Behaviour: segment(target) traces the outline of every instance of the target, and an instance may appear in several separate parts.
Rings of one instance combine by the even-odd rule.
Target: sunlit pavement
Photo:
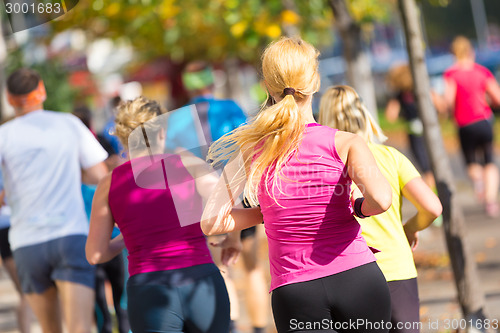
[[[419,276],[418,278],[421,309],[422,332],[455,332],[454,328],[447,330],[445,326],[453,325],[457,327],[463,326],[464,321],[460,322],[461,314],[460,308],[457,302],[456,289],[451,268],[448,263],[448,259],[444,237],[444,232],[441,227],[432,227],[421,233],[420,244],[415,253]],[[472,190],[462,189],[459,194],[466,220],[467,242],[477,264],[479,273],[479,284],[486,297],[486,309],[491,320],[500,321],[500,219],[492,219],[487,217],[482,207],[477,205],[474,199]]]

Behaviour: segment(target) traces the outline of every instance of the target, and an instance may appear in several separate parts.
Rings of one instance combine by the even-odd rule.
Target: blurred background
[[[4,10],[2,20],[3,40],[0,44],[0,58],[3,76],[22,65],[37,68],[46,82],[48,92],[47,109],[70,112],[75,104],[88,104],[95,114],[95,126],[98,131],[110,114],[109,101],[116,96],[128,99],[140,94],[159,100],[170,111],[188,102],[188,96],[182,84],[181,71],[187,62],[193,60],[206,60],[214,65],[216,96],[235,99],[248,114],[256,113],[264,97],[259,80],[259,59],[261,49],[271,41],[282,35],[300,34],[304,39],[314,44],[321,52],[322,90],[332,84],[350,83],[346,77],[346,63],[353,61],[345,51],[332,6],[335,1],[249,0],[176,1],[172,0],[91,0],[80,2],[65,14],[47,23],[14,33]],[[485,66],[497,75],[500,62],[500,18],[496,13],[500,12],[500,2],[493,0],[422,0],[419,4],[428,68],[433,88],[441,93],[444,85],[440,74],[454,62],[448,45],[456,35],[464,35],[473,41],[477,51],[477,62]],[[396,0],[345,0],[354,23],[358,26],[361,51],[368,64],[373,80],[364,82],[367,87],[356,87],[371,110],[382,108],[392,93],[386,85],[385,76],[391,66],[407,61],[405,40]],[[11,24],[24,20],[26,26],[34,25],[39,15],[27,14],[10,15]],[[9,117],[12,113],[3,97],[1,108],[1,118]]]
[[[25,66],[37,69],[44,80],[47,91],[46,110],[72,112],[76,106],[85,105],[92,110],[95,133],[101,133],[112,116],[116,97],[126,100],[141,95],[157,100],[170,111],[187,104],[190,98],[182,82],[182,72],[187,62],[201,59],[211,64],[214,71],[216,97],[234,99],[250,117],[258,111],[267,96],[261,85],[259,69],[261,51],[267,44],[283,35],[300,35],[320,50],[321,91],[315,97],[314,112],[318,112],[318,103],[322,92],[332,84],[349,84],[355,86],[371,112],[376,115],[391,145],[409,152],[404,121],[388,122],[384,112],[387,101],[395,96],[387,82],[387,73],[393,66],[408,62],[404,31],[397,0],[129,0],[84,0],[65,7],[67,12],[51,21],[37,25],[48,18],[40,14],[7,14],[3,4],[0,19],[0,82],[1,88],[0,117],[3,121],[13,116],[13,111],[7,103],[3,87],[7,75],[18,67]],[[443,72],[455,62],[448,47],[455,36],[463,35],[471,40],[476,50],[477,62],[487,67],[500,81],[500,0],[420,0],[418,5],[428,72],[433,90],[442,95],[444,89]],[[484,221],[484,215],[470,199],[473,195],[460,155],[455,124],[450,116],[438,115],[446,149],[450,156],[468,224],[481,220],[473,229],[472,247],[484,284],[488,305],[492,318],[500,318],[500,260],[497,237],[500,230],[499,221]],[[419,275],[422,304],[422,321],[437,318],[461,318],[444,241],[439,226],[423,233],[420,248],[415,254]],[[17,301],[9,283],[3,276],[0,280],[0,332],[15,332],[12,305]],[[362,76],[352,76],[348,70],[353,66],[361,70]],[[497,166],[500,147],[500,136],[496,136]],[[244,317],[240,328],[243,333],[249,320]],[[499,134],[500,122],[497,116],[495,126]]]

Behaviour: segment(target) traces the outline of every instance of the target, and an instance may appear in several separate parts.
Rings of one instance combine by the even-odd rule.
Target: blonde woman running
[[[214,264],[199,224],[183,224],[182,215],[192,214],[199,219],[202,209],[202,202],[218,179],[205,176],[209,173],[203,161],[190,154],[175,154],[163,153],[166,132],[161,125],[163,110],[157,102],[141,97],[120,104],[115,121],[117,135],[127,152],[134,151],[130,160],[117,167],[99,183],[93,201],[86,251],[88,261],[92,264],[105,262],[115,257],[127,246],[130,277],[127,282],[128,310],[130,325],[133,332],[225,333],[229,332],[229,301],[225,285],[218,268]],[[222,261],[233,261],[238,254],[237,247],[240,237],[239,233],[234,233],[231,240],[222,243]],[[115,222],[122,234],[112,239],[111,235]],[[137,137],[134,130],[140,128],[146,135]],[[168,181],[162,176],[171,173]]]
[[[247,125],[242,126],[215,142],[210,149],[209,156],[215,164],[228,160],[224,175],[209,199],[202,220],[202,230],[209,235],[244,229],[259,223],[262,215],[268,239],[273,313],[278,332],[298,332],[322,330],[329,332],[388,332],[386,325],[390,317],[390,299],[386,281],[376,263],[375,258],[361,234],[360,226],[354,217],[350,197],[351,180],[364,189],[364,196],[356,201],[354,211],[361,216],[379,214],[388,209],[391,203],[391,190],[387,181],[380,172],[372,155],[365,142],[358,136],[319,125],[314,121],[311,104],[313,94],[319,90],[318,52],[314,47],[300,39],[284,38],[266,47],[262,59],[263,78],[273,105],[266,107]],[[232,209],[234,198],[243,191],[242,170],[246,173],[245,195],[254,207],[260,204],[260,208],[246,209]],[[246,169],[237,166],[240,150]]]
[[[353,88],[346,86],[336,86],[328,89],[321,99],[319,120],[321,124],[349,132],[357,134],[365,140],[374,156],[380,169],[391,185],[392,191],[392,206],[385,213],[367,218],[361,222],[363,234],[369,245],[381,250],[376,255],[378,263],[388,282],[392,304],[392,328],[390,332],[412,333],[419,332],[419,302],[416,276],[417,274],[412,255],[412,250],[417,246],[418,240],[417,232],[429,226],[437,216],[441,215],[442,207],[440,201],[434,193],[426,184],[410,161],[402,153],[391,147],[374,143],[375,138],[382,142],[386,139],[380,128],[374,121]],[[401,204],[404,195],[418,210],[417,214],[402,225]]]

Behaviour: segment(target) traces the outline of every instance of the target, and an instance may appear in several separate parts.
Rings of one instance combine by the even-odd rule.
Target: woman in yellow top
[[[442,212],[442,207],[438,198],[430,188],[426,185],[413,165],[402,153],[391,147],[374,143],[376,137],[381,143],[386,139],[380,128],[372,118],[353,88],[346,86],[336,86],[329,88],[321,99],[319,119],[320,123],[340,130],[355,133],[364,138],[374,156],[380,170],[390,183],[392,190],[392,206],[384,213],[372,216],[360,221],[365,239],[369,245],[381,251],[375,255],[378,263],[388,283],[391,294],[392,310],[391,316],[392,326],[390,332],[419,333],[419,303],[417,282],[416,278],[417,274],[411,251],[417,246],[418,240],[417,232],[429,226]],[[419,211],[403,225],[402,220],[401,207],[403,196],[411,202]]]

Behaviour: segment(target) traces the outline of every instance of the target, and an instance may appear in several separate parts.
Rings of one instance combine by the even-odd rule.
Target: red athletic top
[[[475,63],[472,68],[468,69],[461,68],[455,65],[448,69],[444,74],[445,79],[455,82],[457,87],[456,93],[454,114],[456,122],[460,128],[478,121],[489,119],[492,115],[492,111],[485,98],[486,87],[489,80],[495,79],[492,73],[486,68]]]

